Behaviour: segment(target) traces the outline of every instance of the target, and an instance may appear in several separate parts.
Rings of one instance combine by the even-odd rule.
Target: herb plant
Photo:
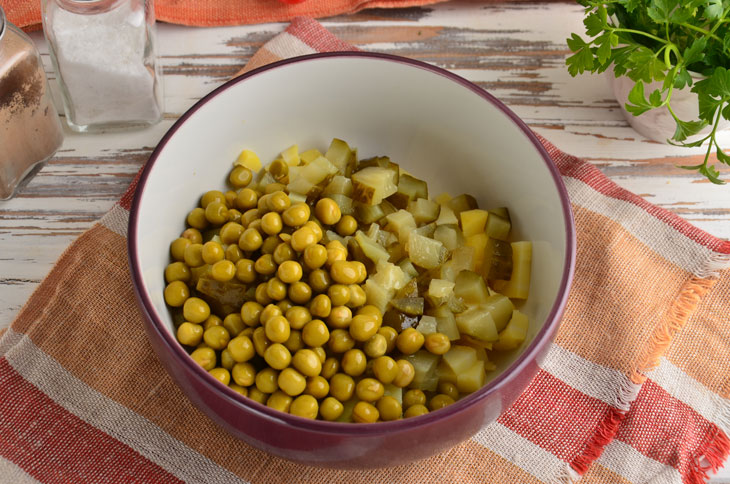
[[[612,65],[616,76],[627,76],[636,83],[628,96],[627,110],[636,117],[651,109],[666,107],[676,123],[676,129],[669,143],[689,147],[697,147],[709,141],[703,162],[697,165],[680,167],[690,170],[697,170],[713,183],[722,184],[717,167],[709,163],[711,153],[715,150],[718,162],[730,165],[730,155],[723,152],[716,138],[718,125],[722,118],[730,120],[730,17],[730,0],[619,0],[607,1],[577,0],[585,9],[584,25],[587,41],[574,32],[566,42],[573,53],[566,61],[570,75],[574,76],[585,72],[600,73]],[[699,107],[698,118],[691,120],[680,120],[671,108],[672,91],[691,85],[691,91],[697,95]],[[687,138],[698,133],[707,126],[712,126],[709,134],[693,142],[686,142]],[[645,94],[645,84],[654,81],[663,81],[661,88]],[[690,73],[700,74],[704,78],[694,83]]]

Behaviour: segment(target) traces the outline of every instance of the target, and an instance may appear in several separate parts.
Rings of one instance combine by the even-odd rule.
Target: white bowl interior
[[[363,57],[323,57],[294,62],[261,71],[218,92],[187,117],[162,147],[148,177],[139,201],[136,242],[144,292],[148,294],[156,312],[171,333],[175,329],[163,299],[164,269],[169,260],[169,244],[184,228],[184,219],[204,191],[224,188],[227,175],[241,149],[253,149],[266,164],[293,143],[302,149],[317,148],[324,152],[333,137],[341,138],[357,149],[359,158],[385,154],[412,174],[429,182],[430,196],[446,191],[454,195],[466,192],[475,196],[482,208],[509,206],[515,238],[534,241],[531,292],[522,309],[530,318],[529,339],[539,331],[554,306],[564,274],[566,251],[566,222],[560,197],[543,157],[517,123],[489,100],[448,76],[407,63],[367,56]],[[518,351],[499,361],[503,368],[517,358]]]

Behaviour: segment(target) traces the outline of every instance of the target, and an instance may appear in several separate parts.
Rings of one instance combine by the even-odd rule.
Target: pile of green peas
[[[272,408],[305,418],[371,423],[421,415],[453,403],[460,395],[454,383],[441,380],[435,393],[409,387],[415,376],[414,366],[405,357],[423,349],[440,356],[450,349],[449,337],[439,332],[425,336],[413,327],[400,331],[384,324],[380,309],[368,304],[362,285],[368,276],[365,264],[351,259],[348,249],[338,240],[323,241],[324,229],[333,230],[342,237],[353,235],[359,227],[356,218],[343,214],[335,201],[325,197],[313,201],[292,203],[286,191],[286,170],[275,159],[267,171],[285,175],[260,188],[253,182],[253,172],[245,166],[235,166],[227,177],[232,189],[207,191],[186,218],[187,228],[170,245],[171,263],[165,268],[165,301],[177,314],[177,340],[188,350],[192,359],[224,385],[239,393]],[[196,273],[222,284],[245,285],[252,297],[231,313],[215,314],[203,295],[196,292]],[[392,388],[402,389],[400,399],[388,394]]]

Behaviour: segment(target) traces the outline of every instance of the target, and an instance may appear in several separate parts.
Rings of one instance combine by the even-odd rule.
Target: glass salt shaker
[[[0,201],[12,198],[24,185],[28,183],[54,154],[63,142],[62,127],[48,88],[47,78],[38,52],[30,38],[6,19],[2,7],[0,7]]]
[[[154,124],[161,120],[163,112],[161,73],[156,57],[156,44],[154,6],[152,0],[42,0],[42,17],[44,33],[48,41],[52,60],[58,74],[67,122],[73,130],[81,132]]]

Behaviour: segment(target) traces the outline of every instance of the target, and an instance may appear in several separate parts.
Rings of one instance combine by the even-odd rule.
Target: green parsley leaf
[[[696,62],[704,60],[706,47],[707,47],[708,37],[701,37],[696,39],[695,39],[689,47],[685,49],[682,55],[685,65],[690,65]]]
[[[673,84],[674,88],[681,89],[687,86],[692,85],[692,78],[687,69],[683,67],[683,68],[678,71],[673,80]],[[669,77],[666,79],[671,80]]]
[[[649,99],[649,104],[653,107],[657,107],[661,106],[663,100],[662,99],[661,92],[658,88],[650,94]]]
[[[730,98],[730,70],[728,70],[723,67],[716,67],[713,73],[708,79],[709,83],[707,89],[707,93],[711,95],[726,98]]]
[[[686,140],[690,136],[692,136],[698,133],[709,124],[704,121],[688,121],[676,120],[676,127],[675,132],[672,139],[678,141],[682,141]]]
[[[727,165],[730,165],[730,155],[726,154],[722,150],[718,148],[716,152],[717,158],[719,161]]]
[[[610,58],[611,54],[611,39],[610,41],[611,33],[606,33],[594,39],[598,47],[595,54],[597,59],[599,63],[604,64]]]
[[[586,29],[586,34],[590,37],[594,37],[604,31],[605,23],[601,18],[598,12],[594,12],[584,18],[583,22]]]
[[[712,122],[714,119],[717,109],[721,107],[722,103],[721,101],[714,98],[705,92],[704,90],[700,91],[694,91],[697,89],[702,87],[702,81],[696,83],[692,90],[693,92],[697,92],[698,99],[699,115],[700,119]]]
[[[722,18],[723,8],[722,0],[710,0],[708,6],[705,8],[704,15],[708,20],[716,20]]]
[[[647,10],[648,16],[657,23],[666,23],[670,22],[671,15],[673,11],[679,4],[679,0],[653,0],[650,7]]]
[[[699,168],[699,172],[705,176],[714,184],[722,185],[726,183],[719,178],[720,174],[714,166],[710,165],[704,165]]]
[[[574,33],[567,41],[569,47],[575,54],[567,58],[566,61],[570,75],[575,76],[581,74],[587,70],[590,71],[594,68],[594,56],[589,44],[588,44],[579,36]]]
[[[628,101],[625,105],[626,110],[636,116],[640,115],[654,107],[646,100],[644,92],[644,84],[642,81],[638,81],[631,90],[628,95]]]
[[[631,13],[638,8],[642,6],[642,0],[619,0],[618,4],[619,3],[624,6],[624,7],[627,11],[627,12]]]
[[[628,77],[635,81],[651,82],[655,80],[660,81],[665,77],[664,72],[666,68],[665,64],[657,58],[651,50],[644,46],[640,46],[630,54],[627,62],[629,69],[627,72]]]

